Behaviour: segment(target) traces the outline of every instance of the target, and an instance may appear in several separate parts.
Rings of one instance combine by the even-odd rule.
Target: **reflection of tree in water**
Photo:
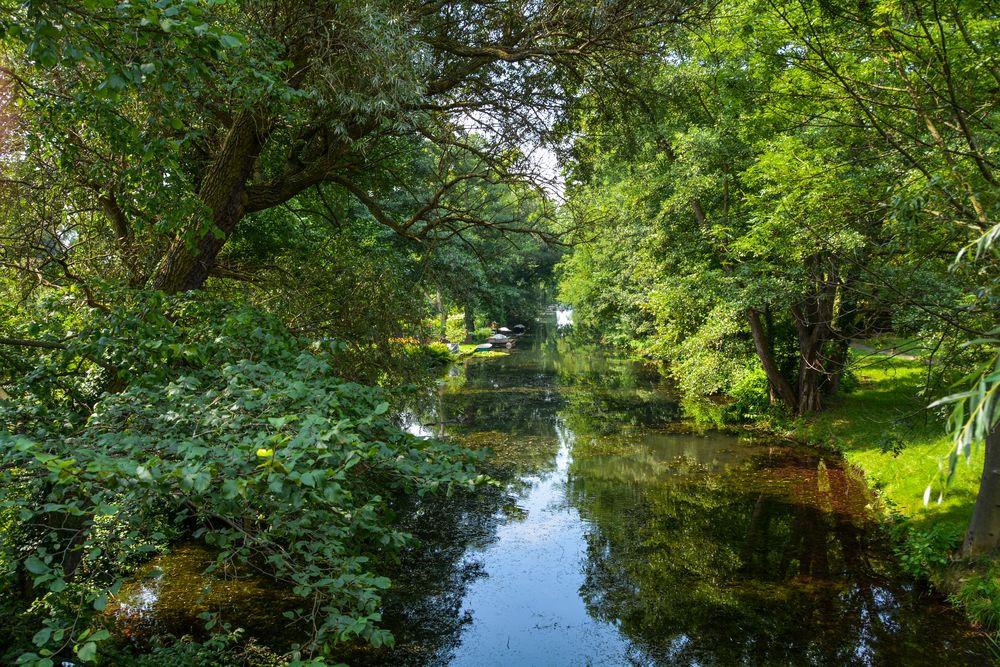
[[[473,493],[458,493],[451,497],[437,496],[411,499],[412,505],[399,510],[409,519],[402,529],[411,533],[419,540],[418,544],[405,550],[391,575],[393,586],[383,599],[382,611],[384,623],[396,636],[396,647],[392,650],[374,650],[366,646],[338,657],[351,665],[419,665],[446,664],[449,650],[458,644],[462,627],[468,620],[461,615],[461,607],[467,586],[483,574],[479,563],[463,558],[468,548],[481,549],[495,540],[497,526],[503,519],[503,513],[514,503],[510,493],[497,487],[485,487]]]
[[[593,617],[615,624],[654,661],[667,664],[939,665],[942,656],[981,650],[976,642],[962,637],[961,622],[950,614],[928,615],[926,598],[917,609],[915,595],[890,574],[883,547],[864,526],[865,489],[837,468],[783,449],[769,461],[757,460],[722,474],[703,474],[664,481],[662,477],[618,479],[598,457],[578,456],[570,470],[569,499],[591,520],[583,596]],[[983,664],[984,655],[969,653],[967,664]]]
[[[592,389],[583,391],[569,391],[565,392],[566,404],[560,415],[574,433],[599,434],[613,434],[631,428],[657,426],[675,421],[681,412],[678,405],[668,394],[660,391],[639,389],[626,392],[620,389],[602,390]]]

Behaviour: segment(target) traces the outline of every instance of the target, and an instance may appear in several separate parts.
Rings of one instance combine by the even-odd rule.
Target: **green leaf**
[[[223,499],[230,500],[235,499],[239,494],[238,486],[235,480],[231,479],[227,479],[222,483]]]
[[[374,415],[381,415],[385,413],[389,408],[389,403],[383,401],[378,404],[374,409]]]
[[[35,556],[29,556],[24,562],[26,569],[33,574],[41,574],[49,572],[49,566]]]
[[[77,655],[81,661],[88,662],[92,661],[96,657],[97,647],[96,643],[93,641],[88,641],[77,649]]]
[[[58,62],[58,53],[52,45],[42,50],[37,54],[37,60],[40,66],[47,69],[55,66]]]
[[[241,47],[244,45],[244,40],[236,34],[226,34],[219,36],[219,42],[222,47],[228,49],[233,49]]]
[[[32,641],[35,646],[41,647],[45,645],[50,639],[53,631],[52,628],[47,627],[40,630],[32,637]]]

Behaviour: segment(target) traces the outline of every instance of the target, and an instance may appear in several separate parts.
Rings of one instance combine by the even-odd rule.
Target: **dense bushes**
[[[302,607],[292,616],[310,630],[300,656],[323,656],[335,643],[357,636],[377,646],[393,640],[379,625],[379,594],[391,584],[380,568],[410,537],[391,526],[395,499],[401,494],[445,490],[474,483],[473,456],[468,450],[407,435],[394,425],[383,391],[338,379],[333,367],[340,347],[336,342],[313,343],[291,336],[279,322],[255,310],[204,298],[169,298],[153,293],[133,296],[107,312],[93,310],[82,317],[80,330],[60,333],[58,347],[41,348],[33,368],[0,407],[0,483],[4,512],[11,524],[0,543],[5,605],[30,620],[12,637],[16,624],[8,625],[0,644],[24,648],[25,639],[35,646],[19,662],[44,666],[75,653],[77,661],[88,662],[108,633],[100,628],[100,613],[117,591],[129,560],[174,536],[192,536],[219,550],[214,567],[247,562],[301,595]],[[34,330],[37,340],[56,340],[56,333]]]

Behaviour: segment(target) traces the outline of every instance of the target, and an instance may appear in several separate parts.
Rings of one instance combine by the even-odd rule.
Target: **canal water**
[[[506,480],[492,522],[465,522],[449,536],[463,544],[449,577],[438,571],[436,596],[449,601],[454,623],[431,622],[440,634],[422,632],[425,621],[404,607],[392,608],[401,648],[389,661],[479,667],[489,665],[980,665],[992,663],[982,639],[936,597],[899,575],[882,531],[874,523],[873,499],[862,480],[834,458],[788,443],[713,432],[693,433],[679,426],[680,411],[662,377],[651,369],[574,343],[542,320],[508,357],[469,361],[455,370],[423,407],[411,429],[494,450],[497,477]],[[442,536],[434,533],[425,543],[434,545]]]
[[[467,359],[403,414],[404,425],[417,434],[447,438],[493,452],[489,471],[499,483],[474,494],[421,499],[404,513],[421,544],[405,552],[382,614],[398,639],[393,651],[352,650],[342,657],[349,664],[489,666],[504,665],[988,665],[993,661],[984,640],[938,598],[898,574],[883,532],[873,523],[873,500],[861,479],[837,460],[789,443],[709,432],[695,433],[679,425],[680,411],[663,379],[649,368],[574,343],[543,319],[504,357]],[[166,598],[155,594],[143,613],[155,619]],[[268,639],[266,617],[249,633]],[[244,605],[254,607],[254,596],[272,592],[250,591]],[[281,607],[270,601],[259,611]]]

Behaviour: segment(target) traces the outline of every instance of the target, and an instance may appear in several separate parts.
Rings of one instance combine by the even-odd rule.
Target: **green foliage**
[[[447,320],[446,335],[447,340],[451,342],[459,342],[464,341],[466,334],[464,316],[463,313],[449,315]]]
[[[135,655],[125,652],[120,653],[109,651],[108,659],[120,667],[288,667],[289,661],[257,643],[253,638],[245,639],[241,631],[234,631],[228,634],[219,634],[204,643],[196,642],[186,636],[166,644],[153,646],[148,653]]]
[[[991,560],[983,564],[981,571],[970,573],[960,584],[957,590],[948,596],[950,600],[964,609],[971,620],[979,626],[995,631],[1000,627],[1000,567],[996,562]]]
[[[90,661],[106,632],[90,624],[120,587],[123,562],[131,555],[152,551],[167,529],[192,535],[219,550],[213,570],[233,562],[249,564],[288,584],[303,603],[290,619],[311,630],[304,654],[327,654],[334,644],[356,638],[379,645],[393,641],[379,626],[379,596],[391,583],[378,570],[410,537],[391,526],[393,499],[403,494],[448,491],[473,485],[475,455],[458,447],[412,437],[395,427],[384,391],[340,380],[333,371],[339,343],[311,343],[292,336],[276,320],[256,310],[206,298],[168,298],[152,292],[125,299],[110,312],[90,311],[65,347],[40,356],[37,373],[27,376],[0,408],[4,512],[16,512],[15,524],[4,540],[2,561],[13,566],[11,582],[22,581],[23,603],[40,624],[33,640],[40,660],[71,646],[82,663]],[[85,414],[69,399],[70,395],[91,396],[93,403]],[[7,584],[4,595],[17,597],[19,586]]]
[[[430,366],[443,366],[452,362],[453,358],[451,353],[448,349],[447,343],[433,342],[426,344],[405,345],[406,353],[417,360],[420,365],[425,367]]]
[[[940,578],[943,571],[951,562],[951,555],[961,542],[962,534],[960,527],[948,524],[932,524],[924,528],[914,527],[907,518],[901,515],[895,515],[891,532],[895,541],[894,550],[903,569],[912,577],[925,579]]]
[[[766,376],[758,364],[753,364],[744,371],[742,375],[736,378],[727,391],[733,402],[725,407],[735,418],[731,421],[762,421],[773,411],[768,395],[768,384]]]

